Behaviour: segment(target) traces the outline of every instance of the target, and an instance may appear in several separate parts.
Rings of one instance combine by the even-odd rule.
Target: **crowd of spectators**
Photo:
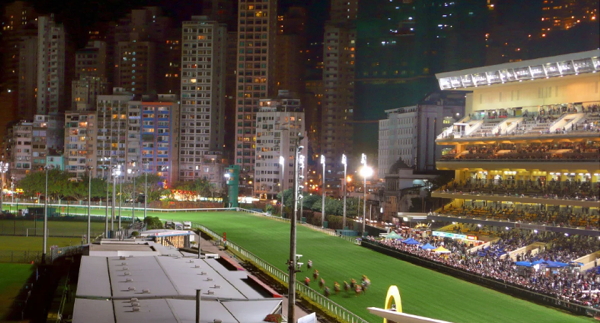
[[[554,232],[535,233],[522,230],[510,230],[498,235],[498,240],[487,247],[476,251],[471,251],[472,246],[469,242],[429,236],[425,237],[419,234],[404,232],[404,237],[410,237],[418,241],[420,245],[405,244],[399,239],[380,240],[370,237],[368,239],[392,248],[396,249],[473,273],[529,289],[536,292],[554,296],[563,300],[578,304],[600,308],[600,277],[598,266],[586,272],[580,272],[579,265],[573,262],[581,257],[600,250],[600,242],[595,237],[585,236],[568,237]],[[517,256],[519,261],[532,261],[539,260],[571,263],[571,266],[560,268],[548,268],[543,265],[539,267],[527,267],[519,268],[516,263],[507,253],[540,241],[545,244],[535,254],[532,249]],[[448,254],[439,254],[433,251],[423,249],[419,246],[428,243],[436,247],[443,246],[452,252]]]
[[[455,206],[451,205],[442,207],[435,215],[441,215],[470,218],[475,218],[491,220],[501,220],[515,222],[534,223],[562,227],[584,227],[587,229],[600,229],[600,216],[597,210],[585,208],[575,210],[570,207],[563,207],[547,205],[525,206],[516,206],[512,204],[497,202],[483,202],[477,205],[472,202],[468,201],[460,206]]]
[[[534,159],[538,160],[543,159],[547,160],[553,158],[587,160],[600,160],[600,142],[596,141],[590,141],[588,142],[574,142],[544,143],[530,143],[516,144],[510,143],[488,144],[467,145],[462,153],[458,154],[453,150],[449,153],[442,156],[440,160],[448,160],[457,159],[461,160],[484,159],[501,159],[505,160],[524,159]]]
[[[488,180],[484,179],[473,179],[462,182],[454,181],[442,187],[441,191],[447,193],[458,193],[485,194],[528,197],[551,199],[586,200],[593,201],[600,201],[600,183],[587,181],[583,182],[578,180],[557,181],[553,180],[547,181],[539,179],[535,180],[516,180],[512,177],[507,179]]]
[[[483,120],[488,124],[494,125],[506,118],[523,118],[521,123],[509,131],[493,130],[495,127],[486,130],[485,127],[469,135],[472,137],[484,137],[504,135],[519,135],[535,133],[546,134],[556,133],[583,132],[600,132],[600,104],[590,104],[586,106],[579,104],[558,104],[538,107],[538,111],[533,112],[526,109],[518,113],[518,109],[505,109],[482,111],[470,114],[465,122],[472,120]],[[551,133],[550,128],[557,121],[567,114],[577,114],[580,113],[586,113],[585,118],[570,124],[566,127],[554,129]],[[443,137],[450,135],[445,133]]]

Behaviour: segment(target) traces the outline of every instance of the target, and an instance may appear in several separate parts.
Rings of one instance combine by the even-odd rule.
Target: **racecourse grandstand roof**
[[[600,49],[588,51],[535,59],[523,61],[494,65],[436,74],[441,90],[458,89],[470,89],[482,86],[507,83],[566,76],[587,73],[597,73],[600,69]]]

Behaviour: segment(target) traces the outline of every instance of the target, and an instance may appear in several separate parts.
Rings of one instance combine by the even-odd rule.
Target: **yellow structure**
[[[396,308],[394,309],[398,312],[402,312],[402,306],[401,299],[398,287],[395,285],[391,285],[388,290],[386,297],[385,304],[384,308],[387,310]],[[383,322],[383,323],[387,323],[389,321],[385,318],[384,317]]]
[[[450,322],[415,315],[404,313],[402,311],[402,307],[400,295],[398,287],[395,285],[391,285],[388,290],[384,306],[384,308],[368,307],[370,313],[383,318],[383,323],[387,323],[389,320],[398,323],[448,323]]]

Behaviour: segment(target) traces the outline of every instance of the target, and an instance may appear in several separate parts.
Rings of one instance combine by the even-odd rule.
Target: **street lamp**
[[[326,159],[324,155],[320,155],[320,164],[321,162],[323,168],[322,185],[322,219],[321,224],[322,222],[322,228],[324,228],[325,211],[326,187],[325,181],[326,167]]]
[[[105,233],[104,237],[107,238],[108,238],[109,234],[108,225],[108,215],[109,203],[108,205],[109,197],[109,191],[110,183],[108,175],[105,179],[106,181],[106,195],[105,214]],[[103,173],[104,173],[104,169],[108,166],[102,166],[103,168]],[[104,178],[104,174],[103,175]]]
[[[4,184],[3,177],[4,179],[4,174],[8,171],[9,167],[9,164],[10,163],[1,161],[0,164],[0,213],[4,212],[3,211],[3,198],[4,194],[3,189]]]
[[[121,165],[115,165],[112,172],[113,180],[112,203],[111,214],[111,231],[114,231],[114,223],[116,203],[116,187],[117,177],[121,175]]]
[[[344,185],[343,192],[343,223],[342,230],[345,230],[346,226],[346,209],[347,181],[347,158],[345,154],[343,154],[342,157],[342,163],[344,167],[344,172],[343,187]]]
[[[88,207],[87,211],[88,215],[87,220],[87,243],[90,244],[91,242],[91,211],[90,213],[91,205],[91,185],[92,171],[90,171],[94,168],[91,166],[87,166],[88,172]]]
[[[279,156],[279,163],[281,167],[281,173],[282,177],[281,182],[281,216],[283,219],[284,215],[284,193],[285,173],[285,159],[283,156]]]
[[[360,175],[363,177],[364,181],[364,187],[363,191],[364,195],[363,202],[363,235],[365,234],[366,216],[366,209],[367,193],[366,184],[367,178],[372,176],[373,174],[373,169],[367,165],[367,158],[366,154],[362,154],[361,161],[361,163],[363,166],[360,171]]]
[[[288,264],[289,273],[288,288],[288,322],[295,322],[294,318],[295,294],[295,280],[297,268],[296,241],[296,224],[298,209],[298,203],[301,203],[302,196],[301,193],[304,187],[302,184],[304,179],[303,173],[304,165],[304,156],[300,154],[304,147],[300,145],[296,148],[295,161],[295,178],[294,201],[294,213],[290,220],[291,224],[290,239],[290,252]],[[304,138],[299,135],[299,142]]]

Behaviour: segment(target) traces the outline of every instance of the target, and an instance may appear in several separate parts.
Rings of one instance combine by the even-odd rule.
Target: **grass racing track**
[[[576,322],[593,322],[592,318],[576,316],[526,301],[443,274],[427,269],[375,252],[339,238],[327,235],[299,225],[297,232],[297,253],[303,255],[301,262],[313,261],[313,269],[317,269],[332,291],[334,280],[341,284],[353,278],[360,282],[361,275],[367,275],[371,281],[371,286],[367,293],[357,297],[352,293],[334,294],[329,298],[370,322],[379,322],[383,319],[367,313],[366,307],[383,307],[387,289],[391,285],[397,285],[400,289],[403,311],[410,314],[425,316],[455,322],[555,322],[559,323]],[[238,212],[180,212],[176,213],[148,214],[170,220],[189,221],[201,224],[218,233],[227,232],[227,240],[235,243],[282,270],[287,271],[285,263],[289,254],[289,224],[264,217]],[[307,275],[312,279],[311,288],[320,289],[304,265],[303,272],[297,273],[297,279],[302,282]]]

